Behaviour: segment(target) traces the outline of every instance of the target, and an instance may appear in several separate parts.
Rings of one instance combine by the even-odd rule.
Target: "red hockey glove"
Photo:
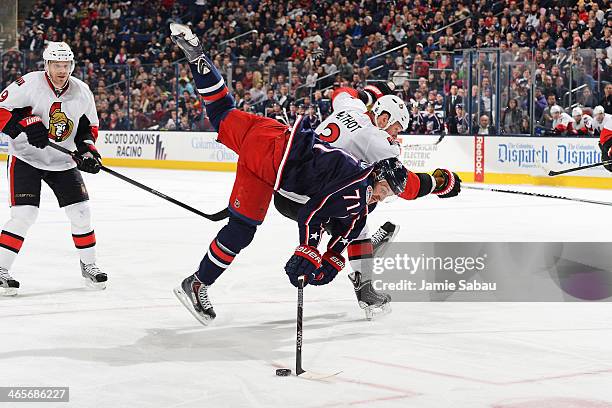
[[[344,268],[345,264],[345,260],[343,256],[333,251],[327,251],[323,256],[321,265],[314,273],[313,279],[308,281],[310,284],[318,286],[328,284],[337,276],[338,272]]]

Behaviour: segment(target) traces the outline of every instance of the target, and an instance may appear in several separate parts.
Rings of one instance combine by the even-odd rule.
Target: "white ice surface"
[[[304,367],[316,371],[344,371],[328,383],[273,375],[277,366],[293,367],[295,340],[295,289],[289,284],[282,267],[297,243],[297,227],[272,209],[253,241],[210,291],[218,316],[213,327],[202,327],[176,300],[170,290],[195,269],[221,224],[204,220],[104,173],[85,177],[92,199],[100,267],[109,274],[109,288],[101,293],[84,289],[67,222],[46,185],[38,223],[33,226],[12,272],[23,286],[18,298],[0,298],[0,386],[70,386],[70,404],[4,404],[0,407],[65,406],[82,408],[219,407],[468,407],[525,408],[612,407],[612,306],[608,303],[393,303],[393,313],[377,321],[366,322],[355,301],[351,285],[344,272],[330,286],[305,288]],[[612,208],[546,199],[467,190],[452,201],[429,197],[409,203],[398,201],[379,207],[370,218],[374,228],[389,218],[403,226],[398,241],[610,241]],[[126,174],[210,213],[226,205],[234,174],[136,169],[118,169]],[[506,188],[612,201],[609,191],[512,186]],[[0,207],[0,220],[8,219],[8,205]],[[6,182],[2,183],[0,195],[6,202]]]

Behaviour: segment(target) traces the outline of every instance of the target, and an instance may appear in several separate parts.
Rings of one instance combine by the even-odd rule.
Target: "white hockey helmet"
[[[43,58],[46,70],[48,74],[48,65],[50,61],[54,61],[71,62],[70,75],[74,70],[75,66],[74,55],[70,47],[67,43],[63,42],[49,42],[43,53]]]
[[[385,130],[394,123],[399,122],[403,131],[408,128],[410,118],[409,111],[404,101],[400,98],[394,95],[384,95],[377,99],[372,108],[372,112],[374,115],[376,121],[381,114],[386,113],[390,116],[387,124],[383,130]]]
[[[574,107],[572,111],[572,116],[575,117],[580,116],[580,118],[583,114],[583,112],[581,108],[579,107]]]
[[[593,114],[594,116],[601,115],[605,114],[605,109],[600,104],[593,109]]]
[[[562,110],[562,108],[558,105],[554,105],[550,108],[550,112],[551,116],[555,117],[555,114],[561,114]]]

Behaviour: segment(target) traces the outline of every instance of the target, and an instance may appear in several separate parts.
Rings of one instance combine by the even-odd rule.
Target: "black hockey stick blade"
[[[159,197],[189,211],[212,221],[218,221],[227,218],[229,213],[227,208],[213,214],[206,214],[197,209],[171,197],[128,177],[116,171],[101,165],[100,168],[107,173],[112,175],[135,186]],[[49,147],[74,157],[75,153],[63,147],[52,142],[49,142]]]
[[[608,165],[612,164],[612,160],[607,160],[609,161],[604,161],[593,164],[581,166],[576,167],[558,171],[554,171],[552,170],[548,172],[548,176],[554,176],[564,174],[581,170],[600,166],[604,165]]]

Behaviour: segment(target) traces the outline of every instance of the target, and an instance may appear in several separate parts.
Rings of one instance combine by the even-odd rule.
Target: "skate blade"
[[[95,282],[88,278],[84,278],[87,287],[96,290],[105,290],[107,286],[107,282],[106,281],[102,282]]]
[[[202,325],[207,326],[211,323],[213,319],[208,318],[200,316],[195,310],[191,301],[190,297],[184,292],[180,286],[173,289],[173,292],[177,298],[181,303]]]
[[[374,319],[374,318],[381,317],[388,314],[392,311],[391,307],[389,303],[387,303],[381,306],[367,306],[363,309],[365,313],[366,319],[366,320],[370,321]]]
[[[3,289],[0,293],[0,295],[7,297],[12,297],[17,296],[18,292],[18,288],[3,288]]]

